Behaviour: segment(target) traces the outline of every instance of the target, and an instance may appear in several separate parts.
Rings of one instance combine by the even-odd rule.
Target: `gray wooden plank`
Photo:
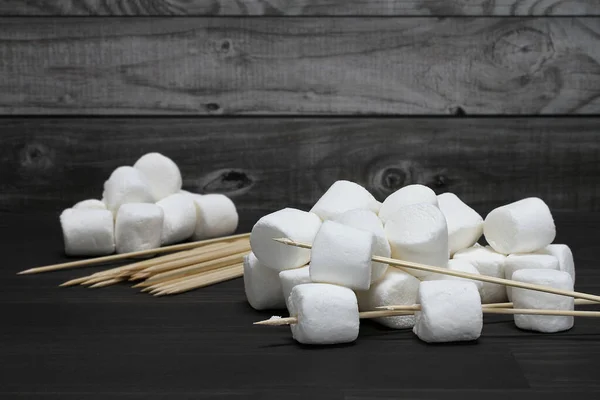
[[[600,117],[562,118],[267,118],[23,118],[0,118],[1,145],[0,150],[0,210],[27,212],[57,212],[79,200],[101,196],[103,183],[113,169],[121,165],[130,165],[145,152],[159,151],[173,158],[181,168],[186,189],[199,193],[220,192],[232,197],[244,215],[263,214],[287,205],[308,209],[336,179],[350,179],[364,185],[380,200],[404,185],[415,183],[427,184],[439,193],[451,190],[483,213],[493,207],[528,196],[540,196],[555,210],[600,211]]]
[[[191,18],[151,18],[135,19],[113,18],[1,18],[0,20],[0,85],[0,114],[210,114],[440,114],[592,114],[600,112],[600,18]]]
[[[91,0],[0,0],[0,14],[9,15],[106,15],[118,16],[163,15],[285,15],[326,15],[369,15],[394,16],[417,15],[458,15],[481,16],[530,15],[600,15],[600,4],[595,0],[354,0],[350,2],[342,0],[332,0],[325,2],[317,0],[288,1],[274,0],[125,0],[113,1]]]

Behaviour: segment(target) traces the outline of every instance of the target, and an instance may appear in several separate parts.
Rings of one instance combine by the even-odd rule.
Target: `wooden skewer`
[[[180,244],[153,249],[139,251],[135,252],[118,254],[64,263],[51,265],[28,269],[18,273],[18,275],[39,273],[95,265],[135,257],[173,252],[187,250],[212,243],[249,237],[250,233],[246,233],[231,236]]]
[[[588,311],[556,310],[528,309],[496,308],[482,308],[483,313],[488,314],[524,314],[535,315],[566,316],[589,317],[597,318],[600,317],[600,312]],[[409,315],[420,310],[420,306],[386,306],[387,311],[369,311],[359,313],[359,319],[365,319],[404,315]],[[277,318],[260,321],[253,323],[256,325],[262,325],[275,326],[295,324],[299,322],[297,317],[289,317],[285,318]]]
[[[248,242],[244,243],[240,243],[208,253],[169,262],[153,266],[138,272],[131,276],[130,280],[134,280],[147,279],[159,274],[181,269],[182,267],[186,267],[203,263],[210,262],[224,258],[233,254],[237,254],[241,252],[246,252],[250,251],[250,246]]]
[[[510,308],[514,307],[512,302],[507,302],[505,303],[497,303],[483,304],[482,307],[485,308]],[[582,299],[575,299],[574,302],[575,305],[596,305],[600,304],[600,303],[593,301]]]
[[[154,296],[158,296],[183,293],[195,289],[204,287],[243,276],[243,264],[239,264],[228,271],[219,271],[219,273],[209,277],[203,277],[203,279],[191,280],[175,287],[156,294]]]
[[[143,286],[150,286],[168,280],[185,276],[193,275],[197,273],[212,270],[236,263],[242,262],[244,257],[247,253],[247,251],[234,254],[225,257],[191,265],[171,271],[164,272],[150,277],[143,282]]]
[[[154,289],[151,291],[160,291],[173,289],[185,286],[189,284],[194,284],[217,276],[230,274],[233,271],[238,271],[241,264],[242,268],[244,263],[235,263],[224,267],[195,274],[178,278],[154,285]]]
[[[123,281],[125,279],[119,278],[115,278],[113,279],[109,279],[89,286],[89,288],[99,288],[104,287],[118,283]]]
[[[590,300],[596,302],[600,302],[600,296],[584,293],[553,288],[548,286],[527,283],[484,275],[474,274],[463,272],[406,261],[384,257],[376,256],[371,257],[371,261],[379,262],[404,269],[414,269],[475,280],[525,289],[549,293],[571,297]],[[287,238],[276,238],[272,240],[285,244],[308,249],[312,248],[312,244],[297,242]]]

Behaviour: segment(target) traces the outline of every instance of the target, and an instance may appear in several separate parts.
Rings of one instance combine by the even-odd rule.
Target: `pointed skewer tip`
[[[293,243],[290,239],[286,238],[273,238],[274,241],[284,244],[288,245],[292,243]]]

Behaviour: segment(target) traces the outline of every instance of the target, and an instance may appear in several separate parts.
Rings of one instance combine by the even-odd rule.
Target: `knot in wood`
[[[54,163],[54,154],[48,147],[40,143],[27,143],[21,150],[19,156],[21,166],[27,169],[41,171],[51,168]]]
[[[494,64],[506,69],[522,74],[526,74],[535,73],[546,61],[552,57],[554,53],[554,49],[551,37],[548,33],[528,27],[522,27],[517,29],[512,29],[504,32],[497,37],[493,43],[491,49],[491,58]]]
[[[200,193],[235,193],[246,192],[254,183],[253,179],[249,176],[244,171],[235,169],[222,169],[210,173],[201,179],[200,186]]]

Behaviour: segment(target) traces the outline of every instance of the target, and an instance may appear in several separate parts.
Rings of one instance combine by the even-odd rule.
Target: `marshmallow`
[[[418,184],[406,186],[396,191],[387,197],[382,204],[379,213],[379,217],[384,223],[394,218],[399,209],[406,206],[421,203],[427,203],[438,207],[438,200],[434,191],[426,186]]]
[[[556,257],[548,255],[536,255],[528,254],[522,255],[512,254],[507,257],[505,261],[505,279],[512,279],[514,272],[518,270],[527,269],[542,269],[557,270],[559,269],[558,260]],[[509,300],[512,301],[512,287],[506,286],[506,292]]]
[[[273,238],[289,238],[296,241],[312,243],[317,232],[321,225],[321,219],[315,214],[291,208],[286,208],[262,217],[253,227],[250,238],[252,250],[258,259],[266,266],[279,271],[301,267],[309,262],[311,256],[310,250],[282,244],[274,241]]]
[[[357,290],[368,290],[371,282],[372,257],[375,240],[375,236],[370,232],[331,221],[324,221],[315,237],[312,247],[311,261],[309,270],[312,281],[336,284]]]
[[[469,273],[477,275],[481,275],[477,269],[470,263],[466,261],[462,260],[454,259],[448,260],[447,269],[449,270]],[[481,294],[483,282],[476,280],[449,275],[435,273],[429,275],[424,279],[429,280],[455,280],[471,282],[475,285],[480,293]]]
[[[373,251],[373,255],[387,257],[391,257],[391,249],[388,241],[386,237],[382,222],[375,213],[369,210],[361,209],[355,209],[335,216],[332,220],[341,224],[368,231],[375,235],[375,241]],[[388,268],[387,264],[376,262],[372,262],[371,282],[377,281],[384,275]]]
[[[574,299],[570,297],[519,288],[513,288],[513,307],[519,309],[539,309],[574,310]],[[561,271],[542,269],[529,269],[516,271],[513,275],[513,279],[520,282],[549,286],[558,289],[573,291],[574,287],[572,278],[567,272]],[[562,331],[572,328],[575,319],[571,316],[553,316],[531,315],[515,314],[514,318],[516,326],[522,329],[531,330],[540,332],[551,333]]]
[[[159,153],[147,153],[135,162],[134,167],[145,176],[150,188],[150,191],[155,201],[159,201],[168,196],[176,193],[182,188],[182,179],[180,171],[176,164],[169,158]]]
[[[129,203],[121,206],[117,213],[115,225],[115,235],[116,249],[117,253],[124,253],[157,248],[161,246],[161,233],[163,222],[163,210],[155,204],[143,203]]]
[[[505,254],[518,253],[528,253],[541,249],[550,244],[554,240],[556,233],[554,222],[549,208],[540,198],[531,197],[495,209],[488,214],[484,223],[484,234],[487,241],[495,251]]]
[[[115,170],[104,184],[103,200],[109,210],[116,214],[120,206],[127,203],[152,203],[154,200],[148,184],[144,176],[135,168],[127,166],[122,166]]]
[[[163,210],[164,216],[161,237],[161,241],[162,245],[170,244],[182,241],[190,237],[194,232],[196,225],[196,208],[194,203],[189,195],[176,193],[161,200],[156,203]]]
[[[353,342],[358,337],[359,329],[359,314],[356,296],[352,290],[340,286],[325,284],[311,283],[295,286],[292,290],[289,300],[290,314],[298,318],[298,322],[291,325],[292,334],[294,339],[303,344],[332,344]]]
[[[476,246],[461,250],[455,253],[453,257],[454,260],[459,260],[468,262],[476,268],[480,274],[494,277],[505,278],[504,265],[506,256],[495,252],[491,247]],[[482,285],[480,291],[482,302],[483,304],[498,303],[507,301],[507,296],[505,286],[486,282],[481,282]]]
[[[257,310],[284,308],[285,304],[278,272],[272,269],[266,267],[260,263],[253,253],[250,253],[244,257],[244,287],[247,300],[252,307]]]
[[[76,256],[88,256],[105,255],[113,253],[115,249],[113,214],[109,210],[86,209],[65,209],[60,216],[60,221],[62,229],[66,254]]]
[[[333,183],[329,189],[323,194],[310,211],[318,215],[323,220],[332,219],[335,215],[340,214],[353,209],[367,209],[376,212],[379,210],[380,204],[365,188],[353,182],[340,180]]]
[[[309,266],[305,266],[300,268],[292,269],[279,272],[279,278],[282,290],[284,300],[289,309],[288,300],[292,290],[295,286],[312,282],[310,278]]]
[[[390,268],[380,280],[373,284],[368,291],[356,291],[359,304],[359,310],[364,311],[373,310],[380,306],[395,305],[414,305],[417,301],[417,297],[420,281],[411,275],[395,268]],[[408,315],[404,316],[382,317],[373,319],[377,322],[387,327],[395,329],[400,329],[413,328],[415,321],[414,315]]]
[[[459,250],[470,247],[477,242],[483,232],[483,220],[481,216],[469,206],[463,202],[454,193],[445,193],[437,196],[438,205],[446,219],[448,230],[448,243],[451,256]]]
[[[77,203],[71,208],[76,209],[94,209],[105,210],[107,209],[106,204],[102,201],[94,199],[87,199],[89,200],[84,200]]]
[[[413,332],[422,340],[429,343],[438,342],[467,341],[475,340],[481,335],[483,320],[482,310],[479,292],[474,284],[470,282],[440,280],[421,282],[417,301],[421,306],[421,311],[415,313],[416,320]]]
[[[567,245],[561,244],[551,244],[536,252],[536,254],[542,254],[551,255],[557,258],[559,266],[559,270],[569,273],[575,283],[575,269],[573,255],[570,249]]]
[[[230,235],[237,229],[239,218],[235,205],[227,196],[220,194],[209,194],[203,195],[187,193],[194,202],[196,209],[196,225],[192,240],[200,240]]]
[[[393,219],[385,223],[385,232],[391,246],[393,258],[440,267],[446,267],[448,259],[448,237],[446,221],[444,215],[436,206],[426,203],[404,206],[396,212]],[[406,268],[406,271],[419,278],[428,276],[429,272]]]

